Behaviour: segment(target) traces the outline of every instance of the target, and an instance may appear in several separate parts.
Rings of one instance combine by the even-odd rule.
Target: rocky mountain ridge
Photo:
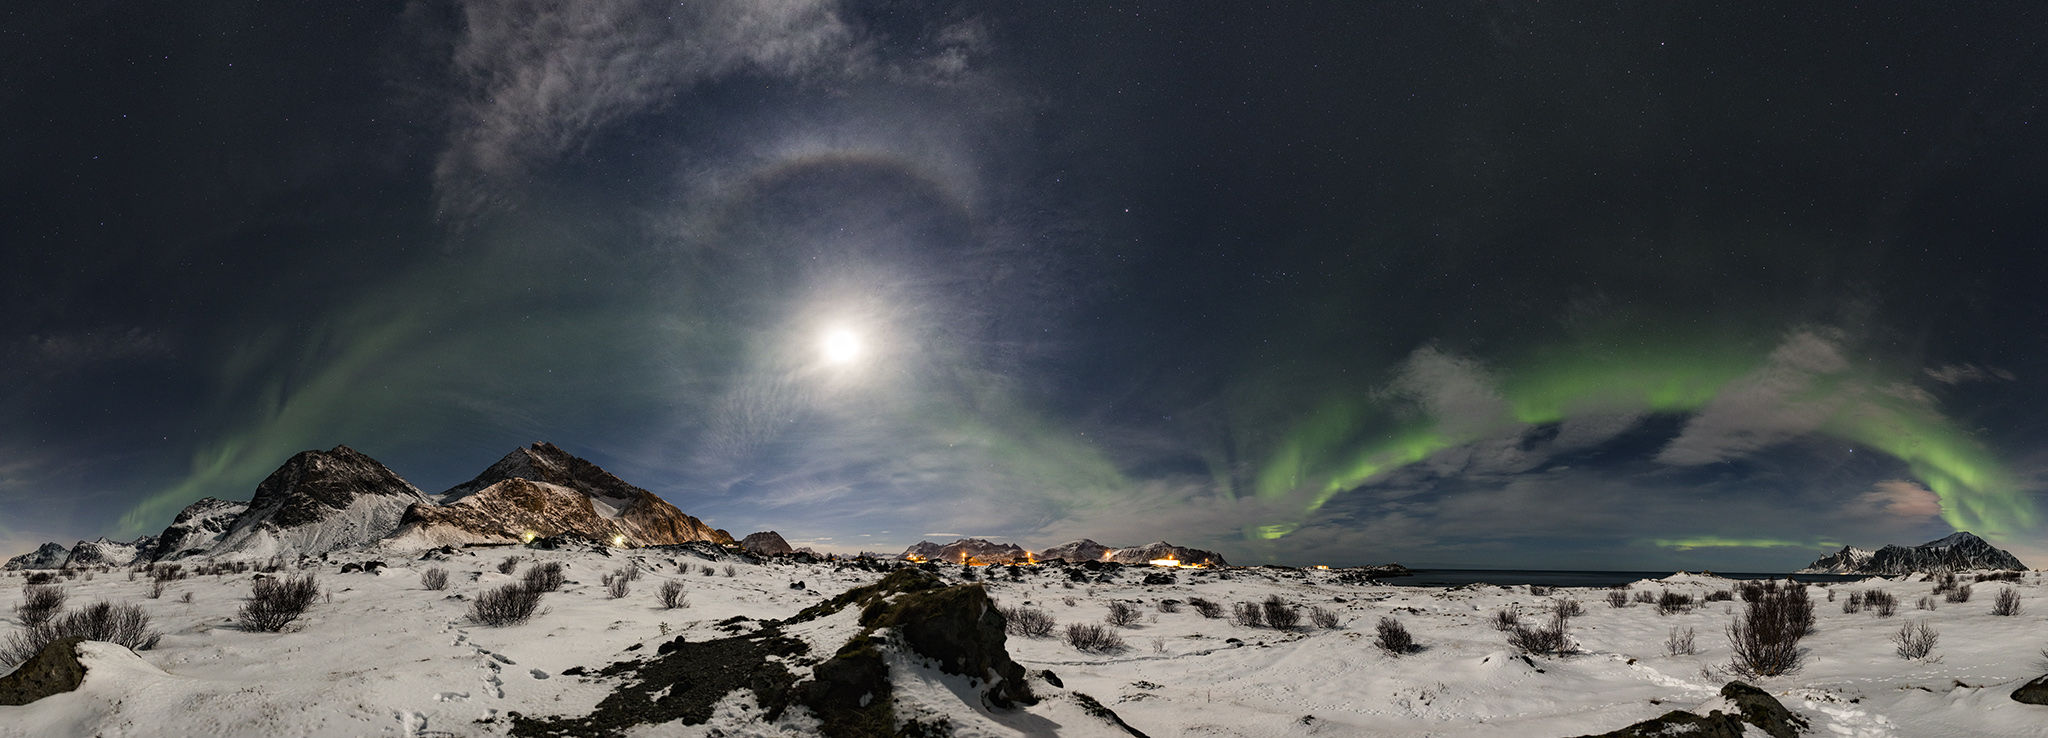
[[[1073,540],[1034,553],[1014,544],[1000,544],[977,538],[963,538],[944,544],[922,541],[911,546],[899,555],[898,559],[955,563],[1002,564],[1054,561],[1073,563],[1104,561],[1125,564],[1146,564],[1156,560],[1170,559],[1188,565],[1227,566],[1225,559],[1215,552],[1176,545],[1161,541],[1134,547],[1120,548],[1109,547],[1088,539]]]
[[[1894,576],[1917,572],[1938,572],[1980,569],[2015,570],[2023,571],[2028,568],[2013,555],[1968,532],[1957,532],[1943,538],[1916,546],[1888,545],[1874,552],[1847,546],[1840,551],[1822,558],[1794,573],[1855,574]]]

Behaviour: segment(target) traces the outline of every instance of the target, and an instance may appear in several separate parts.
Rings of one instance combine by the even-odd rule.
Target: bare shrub
[[[637,581],[641,579],[643,571],[637,562],[633,562],[619,571],[628,581]]]
[[[1863,592],[1851,592],[1848,597],[1843,600],[1842,608],[1842,612],[1846,614],[1856,614],[1861,612],[1864,603]]]
[[[1507,630],[1507,640],[1510,646],[1527,653],[1565,655],[1575,651],[1569,633],[1569,616],[1554,610],[1547,626],[1531,626],[1519,623]]]
[[[449,581],[449,575],[446,569],[439,568],[431,568],[421,574],[421,583],[424,588],[431,591],[438,591],[445,590]]]
[[[1575,617],[1583,615],[1585,612],[1583,605],[1575,599],[1566,598],[1557,601],[1554,605],[1553,609],[1558,612],[1563,614],[1568,617]]]
[[[1233,623],[1243,627],[1258,628],[1265,627],[1264,610],[1258,603],[1234,603],[1233,608]]]
[[[1898,604],[1896,596],[1882,590],[1871,590],[1864,593],[1864,604],[1871,609],[1880,617],[1890,617],[1896,613]]]
[[[1138,609],[1122,601],[1111,601],[1108,606],[1105,622],[1118,627],[1128,627],[1137,623],[1141,617]]]
[[[1504,608],[1495,612],[1488,620],[1489,624],[1497,631],[1509,631],[1521,624],[1519,611]]]
[[[1970,600],[1972,593],[1972,589],[1971,585],[1965,584],[1959,584],[1948,591],[1945,595],[1945,600],[1950,603],[1965,603]]]
[[[47,584],[54,583],[58,577],[55,573],[48,571],[34,571],[27,574],[26,583],[31,585],[40,584]]]
[[[557,591],[566,582],[562,564],[558,562],[537,563],[528,568],[523,576],[524,584],[538,592],[543,593]]]
[[[185,591],[178,600],[182,603],[189,604],[194,601],[194,594],[190,591]]]
[[[2017,590],[2011,587],[2003,587],[1994,599],[1991,614],[1998,616],[2017,616],[2021,611],[2020,595]]]
[[[1690,612],[1695,606],[1694,598],[1689,594],[1672,592],[1667,589],[1661,591],[1656,600],[1657,612],[1661,615],[1669,615]]]
[[[1934,578],[1935,585],[1932,592],[1934,594],[1944,594],[1954,590],[1959,584],[1958,576],[1951,572],[1940,574]]]
[[[468,615],[471,620],[480,624],[499,627],[527,622],[536,611],[543,593],[522,581],[509,583],[498,588],[482,592],[472,603]]]
[[[727,565],[723,567],[722,572],[723,576],[730,578],[736,577],[737,571],[736,567],[732,565]]]
[[[1915,621],[1908,620],[1890,639],[1896,644],[1896,652],[1904,659],[1922,659],[1929,655],[1938,642],[1938,633],[1923,620]]]
[[[167,584],[162,580],[152,580],[148,586],[145,596],[149,599],[159,599],[165,591]]]
[[[23,589],[24,600],[15,607],[16,616],[24,627],[35,628],[49,623],[61,609],[67,597],[61,586],[52,584],[28,584]]]
[[[1046,611],[1021,606],[999,608],[1004,617],[1006,634],[1030,637],[1046,637],[1052,633],[1057,623]]]
[[[1333,629],[1339,627],[1339,617],[1337,613],[1320,606],[1315,606],[1310,609],[1309,616],[1310,623],[1318,628]]]
[[[1628,592],[1621,590],[1610,590],[1605,597],[1607,604],[1612,608],[1625,608],[1630,605],[1630,601]]]
[[[607,596],[611,599],[621,599],[630,594],[630,581],[623,571],[611,575],[605,585]]]
[[[1529,591],[1532,596],[1549,596],[1554,590],[1554,588],[1540,585],[1529,585]]]
[[[1189,600],[1188,604],[1196,609],[1201,616],[1207,619],[1216,619],[1222,617],[1222,604],[1203,598],[1195,597]]]
[[[1729,590],[1718,590],[1713,592],[1708,593],[1702,597],[1702,602],[1732,601],[1735,595]]]
[[[186,578],[186,572],[181,564],[170,563],[168,564],[155,564],[148,570],[153,581],[174,581]]]
[[[1294,603],[1281,599],[1279,595],[1268,595],[1265,602],[1260,603],[1260,608],[1266,611],[1266,625],[1281,630],[1285,630],[1301,624],[1301,611],[1294,609]]]
[[[1155,604],[1155,608],[1161,613],[1170,614],[1179,613],[1181,602],[1173,599],[1162,599]]]
[[[716,568],[710,565],[704,565],[700,567],[700,575],[708,577],[715,576],[717,572]]]
[[[1671,630],[1665,642],[1666,654],[1672,656],[1697,654],[1694,631],[1691,627],[1681,628],[1674,626]]]
[[[521,557],[516,555],[505,558],[497,566],[497,571],[502,574],[510,575],[515,571],[521,561]]]
[[[1631,596],[1632,602],[1643,604],[1655,604],[1657,601],[1657,595],[1651,593],[1646,590],[1644,591],[1636,591]]]
[[[1126,644],[1111,627],[1093,624],[1069,624],[1066,628],[1066,642],[1078,650],[1085,652],[1107,653],[1121,651],[1126,648]]]
[[[149,616],[137,605],[111,603],[102,601],[65,614],[33,627],[26,627],[12,634],[0,647],[0,662],[10,666],[22,663],[33,657],[52,641],[73,637],[115,643],[136,651],[152,649],[161,638],[161,634],[151,629]]]
[[[1937,609],[1935,598],[1931,595],[1920,597],[1916,604],[1916,609],[1931,611]]]
[[[1378,633],[1373,639],[1373,643],[1392,656],[1398,656],[1415,650],[1415,637],[1408,634],[1408,628],[1401,625],[1401,621],[1388,617],[1382,617],[1375,629]]]
[[[1751,677],[1777,676],[1791,673],[1799,668],[1802,655],[1797,643],[1810,631],[1811,603],[1805,599],[1803,588],[1769,594],[1747,605],[1745,614],[1732,621],[1726,632],[1734,654],[1731,666],[1737,673]]]
[[[675,609],[689,606],[683,584],[675,580],[665,580],[658,590],[658,597],[664,609]]]
[[[238,611],[238,621],[244,629],[263,632],[278,632],[301,616],[319,595],[319,588],[313,575],[285,577],[271,577],[255,580],[250,600]]]

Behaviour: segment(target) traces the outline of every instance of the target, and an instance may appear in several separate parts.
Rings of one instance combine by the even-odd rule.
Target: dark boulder
[[[1608,733],[1582,738],[1646,738],[1681,735],[1691,738],[1743,738],[1746,722],[1774,738],[1794,738],[1809,727],[1807,721],[1791,712],[1765,691],[1739,681],[1727,683],[1720,694],[1738,712],[1732,716],[1715,709],[1704,716],[1684,711],[1676,711]]]
[[[77,659],[76,646],[86,639],[73,637],[52,641],[12,673],[0,678],[0,705],[13,706],[25,705],[51,695],[75,690],[82,682],[86,669]]]
[[[2044,675],[2029,682],[2014,690],[2011,695],[2012,699],[2022,703],[2038,705],[2048,705],[2048,675]]]

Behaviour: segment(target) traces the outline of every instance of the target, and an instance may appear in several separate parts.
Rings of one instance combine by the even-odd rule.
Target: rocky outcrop
[[[2048,705],[2048,674],[2034,679],[2015,689],[2010,695],[2011,699],[2025,704],[2042,705]]]
[[[771,531],[751,533],[740,542],[740,546],[745,550],[758,555],[787,555],[795,552],[777,532]]]
[[[946,544],[938,544],[922,541],[910,547],[899,558],[905,560],[919,560],[961,564],[970,563],[980,565],[1022,563],[1030,560],[1030,553],[1016,544],[1000,544],[978,538],[962,538]]]
[[[1917,572],[1938,572],[1980,569],[2023,570],[2028,568],[2013,555],[1967,532],[1957,532],[1941,539],[1912,547],[1888,545],[1863,557],[1857,556],[1866,552],[1851,547],[1815,562],[1798,573],[1826,573],[1895,576]]]
[[[600,542],[639,545],[673,545],[701,541],[719,544],[734,544],[730,535],[686,514],[650,492],[627,483],[590,462],[543,442],[513,451],[476,478],[448,490],[438,503],[423,500],[407,509],[389,545],[400,548],[425,548],[458,543],[509,542],[569,535]]]
[[[9,558],[4,568],[9,570],[32,569],[60,569],[70,557],[70,549],[54,542],[46,542],[32,552]]]
[[[207,551],[209,555],[237,554],[260,557],[315,554],[361,546],[381,539],[395,531],[406,508],[427,500],[415,487],[377,461],[344,445],[328,451],[306,451],[295,455],[259,485],[252,500],[217,543]]]
[[[1581,738],[1658,738],[1681,735],[1691,738],[1745,738],[1750,727],[1774,738],[1794,738],[1809,728],[1808,721],[1793,713],[1763,690],[1739,681],[1727,683],[1721,691],[1720,698],[1697,709],[1708,713],[1702,716],[1696,712],[1676,711],[1608,733]]]
[[[249,506],[248,502],[222,500],[207,496],[191,504],[178,513],[173,522],[157,537],[153,549],[144,556],[150,560],[165,560],[204,554],[219,542],[236,520]]]
[[[38,653],[9,674],[0,678],[0,705],[9,706],[25,705],[51,695],[75,690],[84,681],[85,667],[79,662],[76,649],[85,638],[71,637],[50,641]]]

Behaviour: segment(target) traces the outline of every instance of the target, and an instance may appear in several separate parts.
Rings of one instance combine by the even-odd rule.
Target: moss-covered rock
[[[38,653],[5,677],[0,677],[0,705],[13,706],[25,705],[51,695],[75,690],[81,684],[85,674],[85,668],[77,659],[76,646],[86,639],[75,637],[53,640],[44,646]]]

